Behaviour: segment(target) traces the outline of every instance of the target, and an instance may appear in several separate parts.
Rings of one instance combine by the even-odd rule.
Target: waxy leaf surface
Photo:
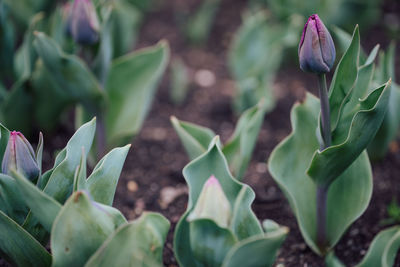
[[[307,174],[307,169],[311,162],[314,154],[319,149],[319,143],[316,136],[316,131],[318,126],[319,100],[308,93],[305,101],[294,106],[291,113],[291,117],[293,132],[275,148],[270,157],[268,165],[270,173],[285,194],[296,216],[302,234],[307,244],[317,253],[321,253],[316,244],[316,184]],[[339,240],[349,225],[357,219],[365,210],[370,200],[372,191],[372,175],[369,161],[365,151],[331,184],[328,192],[327,207],[327,238],[329,247],[333,247]]]

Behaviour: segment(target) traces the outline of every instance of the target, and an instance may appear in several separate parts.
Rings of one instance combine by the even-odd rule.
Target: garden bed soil
[[[172,222],[164,251],[164,262],[166,266],[177,266],[172,247],[174,229],[177,222],[186,209],[187,201],[187,187],[181,171],[189,160],[170,122],[170,116],[202,125],[212,129],[221,136],[222,141],[226,141],[233,132],[237,119],[231,107],[235,84],[228,70],[227,61],[227,52],[234,33],[241,23],[241,12],[245,9],[247,1],[223,0],[210,38],[205,45],[197,47],[186,43],[174,20],[174,11],[182,8],[192,9],[197,1],[169,0],[159,10],[149,14],[140,32],[138,48],[152,45],[164,38],[169,41],[173,58],[181,58],[188,67],[191,78],[190,90],[182,106],[175,106],[169,99],[169,74],[164,76],[150,112],[139,135],[132,142],[133,146],[127,158],[116,193],[114,206],[121,210],[130,220],[137,218],[144,211],[160,212]],[[266,116],[259,136],[251,162],[243,181],[252,187],[256,194],[253,209],[260,220],[271,219],[290,228],[290,232],[279,253],[276,263],[286,266],[323,266],[323,261],[307,247],[301,235],[294,216],[287,201],[268,171],[266,162],[274,147],[290,133],[290,109],[295,102],[303,100],[306,88],[315,93],[316,81],[313,76],[305,74],[296,66],[286,64],[279,73],[274,88],[277,98],[276,108]],[[373,164],[374,190],[370,205],[366,211],[348,230],[336,248],[336,255],[348,266],[352,266],[359,262],[365,254],[373,237],[381,230],[385,228],[380,222],[387,217],[386,207],[396,195],[400,199],[400,144],[397,140],[384,160]],[[51,162],[50,153],[64,145],[73,131],[69,126],[65,131],[59,131],[45,146],[44,161]],[[371,36],[382,36],[381,28],[376,27],[362,39],[367,41],[362,45],[370,49],[377,41]],[[205,83],[199,75],[199,70],[209,70]],[[397,70],[400,70],[399,57],[400,51],[397,51]],[[398,258],[395,266],[400,266]],[[207,83],[211,86],[200,86]]]

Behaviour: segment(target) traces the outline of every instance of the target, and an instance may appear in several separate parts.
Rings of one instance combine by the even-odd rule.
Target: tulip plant
[[[305,100],[294,105],[291,115],[293,132],[276,147],[269,158],[269,169],[272,176],[285,194],[295,215],[304,239],[313,251],[323,256],[330,252],[346,230],[365,210],[371,198],[372,190],[372,174],[369,159],[365,150],[377,132],[384,118],[389,100],[389,81],[376,87],[371,81],[373,76],[375,58],[379,47],[375,47],[366,59],[360,59],[360,43],[359,30],[356,26],[349,46],[337,65],[328,93],[325,76],[332,68],[335,58],[335,47],[329,32],[317,15],[312,15],[305,25],[299,47],[300,67],[305,71],[315,73],[318,77],[320,100],[308,93]]]
[[[159,214],[145,213],[137,220],[130,222],[116,209],[111,206],[119,177],[130,145],[111,150],[95,167],[90,177],[86,177],[86,156],[93,142],[97,122],[93,120],[79,128],[69,141],[67,145],[56,157],[54,167],[42,174],[41,167],[43,139],[41,134],[36,154],[22,133],[9,131],[0,124],[1,137],[0,142],[0,150],[2,158],[2,173],[0,179],[0,253],[5,259],[18,266],[136,266],[141,263],[150,266],[162,266],[162,250],[169,227],[169,222]],[[45,248],[50,238],[50,252]]]
[[[168,43],[162,41],[157,45],[127,54],[132,49],[138,18],[136,9],[125,0],[109,1],[98,1],[96,6],[87,0],[68,1],[65,6],[57,9],[48,18],[42,12],[34,16],[21,45],[15,52],[11,51],[15,65],[13,73],[2,80],[1,115],[7,127],[21,129],[29,134],[33,121],[41,129],[49,130],[55,127],[64,113],[76,106],[76,126],[80,125],[95,115],[98,119],[98,128],[96,142],[97,153],[102,156],[112,147],[128,140],[138,133],[151,104],[156,91],[157,85],[165,70],[169,55]],[[11,29],[7,19],[1,26],[5,29]],[[21,119],[20,113],[27,114],[25,118]],[[0,6],[7,10],[2,2]],[[10,76],[15,79],[7,80]]]
[[[250,161],[251,157],[257,138],[259,132],[263,122],[264,116],[269,105],[262,99],[257,105],[244,112],[237,123],[236,128],[233,134],[222,148],[222,150],[228,162],[229,168],[234,176],[241,180],[245,172]],[[188,122],[180,121],[174,117],[171,117],[171,121],[183,144],[185,149],[191,160],[193,160],[208,150],[208,147],[210,143],[216,135],[213,131],[207,128],[193,124]]]
[[[189,203],[186,211],[177,224],[174,239],[174,247],[175,255],[180,266],[222,266],[226,267],[243,266],[272,266],[278,249],[288,233],[288,229],[268,220],[261,225],[251,209],[251,204],[255,197],[253,190],[245,184],[238,182],[230,173],[225,156],[220,147],[219,136],[212,138],[207,150],[191,162],[184,168],[183,173],[189,187]]]

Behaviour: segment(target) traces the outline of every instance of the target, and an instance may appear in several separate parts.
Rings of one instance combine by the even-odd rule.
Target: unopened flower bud
[[[10,134],[7,146],[4,155],[2,163],[2,173],[6,174],[10,174],[11,169],[14,169],[23,174],[30,180],[35,180],[39,175],[39,168],[35,156],[35,154],[31,145],[21,132],[12,131]]]
[[[97,14],[91,0],[75,0],[71,7],[68,5],[64,6],[64,12],[68,12],[67,19],[66,32],[71,35],[75,42],[83,45],[89,45],[93,44],[97,42],[99,38],[99,23]]]
[[[319,18],[317,14],[314,14],[309,17],[304,27],[300,42],[298,51],[299,55],[300,68],[306,72],[310,72],[319,74],[326,73],[330,71],[334,63],[336,55],[335,47],[331,36],[329,32],[323,23]]]
[[[231,215],[231,209],[230,204],[218,180],[213,176],[211,176],[204,185],[200,194],[193,210],[188,217],[188,222],[197,219],[205,219],[205,218],[214,220],[216,224],[223,228],[227,228],[229,226]]]

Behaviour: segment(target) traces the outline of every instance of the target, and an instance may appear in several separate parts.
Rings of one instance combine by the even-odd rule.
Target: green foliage
[[[360,263],[355,266],[358,267],[377,267],[375,266],[387,267],[394,266],[395,260],[398,255],[400,248],[400,226],[397,225],[383,230],[376,235],[371,244],[366,254]],[[332,253],[326,258],[326,263],[327,267],[341,267],[345,266]]]
[[[361,263],[356,266],[358,267],[366,267],[381,266],[386,267],[393,266],[395,260],[397,255],[400,248],[400,226],[394,226],[382,231],[376,236],[372,242],[368,251]]]
[[[92,256],[86,264],[87,267],[96,266],[144,266],[151,267],[162,266],[162,250],[169,227],[169,223],[165,218],[158,214],[154,213],[145,213],[135,221],[127,223],[118,228]],[[118,258],[114,256],[118,254]]]
[[[400,86],[395,81],[395,44],[391,43],[386,53],[382,52],[380,53],[379,62],[374,79],[374,83],[380,84],[391,77],[392,81],[389,88],[390,92],[389,102],[386,115],[383,122],[374,139],[368,147],[368,151],[370,158],[374,160],[381,159],[384,157],[388,150],[391,142],[396,139],[399,130],[400,122]]]
[[[98,266],[100,261],[107,266],[113,265],[120,266],[132,266],[142,261],[147,266],[162,266],[162,249],[169,227],[169,222],[161,215],[150,213],[144,213],[138,220],[128,223],[124,216],[115,208],[111,207],[118,179],[130,145],[112,150],[100,160],[90,176],[86,180],[86,157],[92,143],[96,126],[95,119],[78,129],[67,145],[56,157],[54,167],[43,174],[36,185],[15,170],[11,171],[12,176],[0,174],[0,233],[0,253],[4,258],[18,266],[82,266],[86,264],[90,266]],[[1,126],[0,151],[4,151],[8,134],[7,129]],[[40,139],[36,155],[37,161],[41,163],[41,155],[44,142]],[[49,233],[51,238],[51,255],[45,248]],[[117,251],[120,257],[114,257]]]
[[[8,261],[12,262],[18,266],[50,266],[51,262],[51,256],[41,244],[36,240],[25,230],[19,225],[4,213],[0,210],[0,235],[1,239],[0,244],[0,254],[5,257]]]
[[[242,114],[238,121],[234,132],[222,149],[223,152],[228,162],[232,174],[242,180],[242,178],[250,161],[251,157],[264,117],[266,111],[268,107],[264,100],[260,100],[259,104],[249,109]],[[190,123],[177,120],[175,117],[171,117],[171,121],[183,144],[185,149],[191,160],[196,158],[207,151],[209,144],[216,134],[213,131],[207,128]]]
[[[381,10],[380,11],[381,6],[380,5],[382,1],[370,0],[327,0],[323,1],[319,0],[304,1],[298,0],[260,0],[260,2],[264,2],[278,20],[283,21],[293,14],[299,14],[305,17],[309,16],[312,14],[317,13],[326,23],[327,26],[332,24],[344,27],[349,31],[355,24],[359,23],[365,29],[374,24],[380,16]]]
[[[38,1],[33,4],[22,0],[2,2],[0,8],[3,20],[0,20],[0,27],[4,32],[0,54],[7,55],[2,62],[7,63],[7,73],[2,71],[5,76],[0,76],[0,116],[8,127],[19,129],[29,135],[33,125],[48,131],[54,129],[60,121],[64,112],[72,107],[77,106],[82,110],[77,113],[77,124],[97,116],[100,124],[96,153],[103,154],[116,144],[129,140],[139,131],[152,102],[158,82],[164,73],[169,56],[168,45],[162,42],[155,46],[136,52],[127,54],[133,48],[140,23],[143,15],[132,2],[127,0],[107,1],[95,1],[101,22],[99,43],[87,46],[76,43],[65,33],[69,23],[68,6],[56,7],[55,1]],[[25,22],[29,26],[25,33],[21,34],[26,27],[21,28],[22,32],[13,33],[13,23],[16,15],[14,11],[20,8]],[[14,47],[14,40],[24,37],[21,46]],[[20,113],[27,114],[21,117]],[[22,12],[22,7],[27,10]]]
[[[129,54],[114,61],[111,67],[105,88],[109,99],[109,104],[107,112],[105,116],[107,139],[107,143],[111,145],[116,144],[129,139],[139,131],[146,115],[150,108],[151,103],[155,93],[157,85],[166,68],[169,56],[169,50],[167,42],[162,42],[152,47],[148,48]]]
[[[208,38],[210,32],[212,28],[216,14],[218,10],[220,4],[220,0],[204,0],[197,9],[195,13],[190,15],[186,20],[188,20],[184,24],[184,32],[187,38],[190,42],[199,44],[205,42]]]
[[[367,206],[371,197],[372,189],[372,176],[370,164],[365,149],[376,133],[384,117],[389,97],[388,83],[372,90],[370,82],[373,74],[373,60],[376,51],[371,52],[372,56],[361,67],[358,61],[359,47],[358,29],[356,27],[351,44],[338,65],[331,86],[329,100],[331,110],[332,132],[332,145],[323,151],[319,150],[320,131],[319,126],[319,100],[308,93],[304,102],[296,104],[292,110],[291,117],[293,132],[274,149],[269,160],[269,169],[273,177],[285,194],[296,216],[302,234],[306,242],[317,254],[325,254],[317,244],[316,237],[316,186],[323,186],[328,187],[326,221],[327,249],[333,248],[349,225],[363,213]]]
[[[175,59],[171,61],[170,80],[171,78],[170,87],[170,98],[172,102],[176,105],[179,105],[183,103],[186,97],[188,91],[189,83],[188,71],[186,67],[181,59]]]
[[[254,105],[262,98],[266,100],[267,111],[270,111],[275,105],[275,99],[272,88],[276,73],[281,63],[283,55],[283,49],[294,42],[297,42],[298,19],[295,17],[292,18],[288,27],[273,23],[267,15],[263,12],[259,12],[255,14],[247,14],[233,41],[229,54],[229,68],[236,81],[238,90],[234,100],[234,109],[239,113]]]
[[[267,227],[263,230],[259,222],[251,209],[251,205],[255,197],[253,190],[245,184],[239,182],[230,174],[225,157],[220,147],[218,137],[214,137],[208,147],[207,151],[188,164],[183,170],[183,174],[189,186],[189,200],[187,210],[177,224],[174,239],[174,251],[180,266],[241,266],[240,261],[244,260],[244,254],[246,259],[251,259],[250,263],[246,261],[246,266],[257,266],[261,262],[263,266],[271,266],[278,250],[288,231],[287,227]],[[198,217],[188,218],[199,200],[202,188],[210,176],[215,176],[230,204],[231,210],[231,218],[228,226],[224,227],[217,224],[214,218],[204,218]],[[221,204],[218,200],[215,205]]]
[[[57,85],[57,90],[62,92],[63,95],[58,96],[57,99],[63,99],[67,102],[80,102],[92,113],[96,113],[97,110],[101,109],[105,97],[98,82],[82,60],[77,56],[65,54],[54,40],[42,33],[37,33],[34,43],[34,46],[39,57],[44,66],[43,70],[48,76],[52,83]],[[45,100],[38,98],[39,104],[46,106]],[[48,90],[54,90],[51,86]],[[37,94],[39,98],[42,94]]]
[[[384,158],[389,148],[390,144],[397,136],[400,125],[400,86],[395,81],[395,43],[392,42],[389,46],[386,52],[381,51],[379,54],[379,62],[374,73],[372,82],[376,87],[384,83],[391,78],[391,83],[387,86],[390,93],[387,110],[383,122],[376,135],[368,147],[368,151],[369,157],[373,160],[378,160]],[[336,27],[334,31],[335,36],[341,50],[346,50],[350,43],[352,37],[345,31]],[[360,51],[360,64],[367,64],[363,62],[369,61],[364,51]]]

